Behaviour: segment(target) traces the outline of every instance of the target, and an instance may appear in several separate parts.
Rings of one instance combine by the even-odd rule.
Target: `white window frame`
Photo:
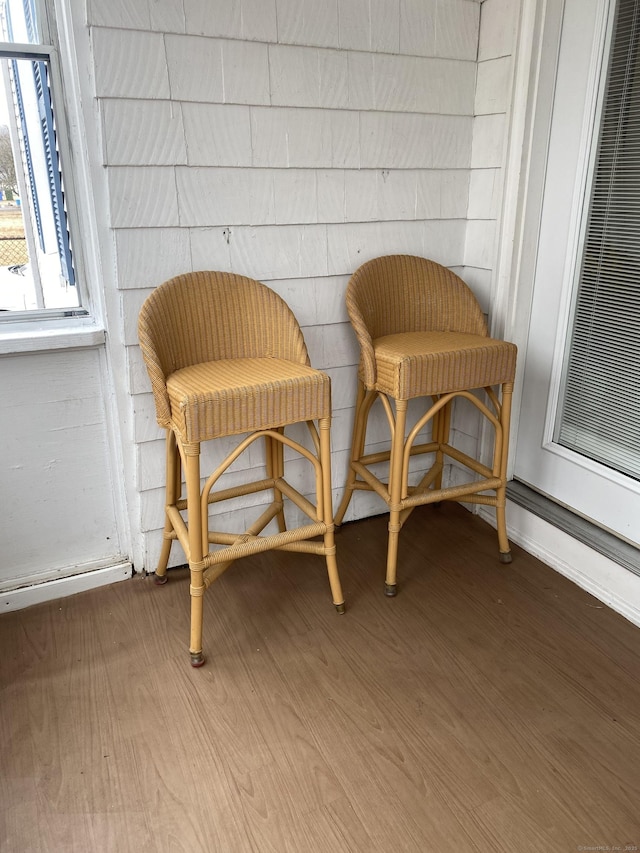
[[[98,240],[95,227],[88,159],[82,127],[86,117],[82,115],[80,79],[75,66],[75,49],[70,0],[35,0],[42,42],[35,44],[2,43],[3,53],[28,58],[46,58],[49,64],[51,99],[55,113],[57,145],[61,171],[64,176],[65,209],[72,244],[75,285],[78,289],[80,307],[72,309],[51,309],[2,312],[0,319],[0,354],[84,346],[104,345],[105,339],[101,294],[92,283],[99,281]]]

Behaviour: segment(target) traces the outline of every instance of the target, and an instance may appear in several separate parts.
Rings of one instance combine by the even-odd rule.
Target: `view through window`
[[[74,314],[79,304],[68,225],[53,99],[52,50],[40,25],[36,0],[0,0],[0,311],[4,313],[44,310]]]

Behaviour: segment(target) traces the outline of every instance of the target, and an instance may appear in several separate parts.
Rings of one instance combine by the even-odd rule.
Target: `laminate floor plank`
[[[344,525],[337,535],[338,559],[348,612],[339,618],[332,607],[324,564],[316,557],[286,553],[258,555],[236,563],[205,595],[204,643],[208,663],[199,671],[188,662],[189,603],[187,570],[171,570],[169,584],[160,588],[144,577],[0,616],[0,850],[12,853],[105,852],[323,853],[338,850],[348,853],[453,853],[575,851],[579,847],[640,845],[640,630],[518,547],[510,567],[497,562],[494,530],[458,505],[418,508],[404,527],[400,542],[398,597],[383,596],[387,520],[384,516]]]

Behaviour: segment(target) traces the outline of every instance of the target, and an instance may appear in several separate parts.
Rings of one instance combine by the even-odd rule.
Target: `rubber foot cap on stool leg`
[[[160,586],[166,584],[168,580],[168,576],[166,574],[161,576],[154,574],[154,584]]]
[[[512,556],[511,551],[507,551],[509,552],[501,552],[500,555],[500,562],[504,564],[508,564],[512,562]]]
[[[344,603],[336,604],[335,606],[337,613],[341,615],[345,613],[345,603],[343,602]]]
[[[397,594],[397,584],[391,584],[385,583],[384,592],[385,596],[390,597],[395,597]]]
[[[192,668],[199,668],[205,663],[205,659],[203,653],[199,652],[194,654],[190,652],[190,660]]]

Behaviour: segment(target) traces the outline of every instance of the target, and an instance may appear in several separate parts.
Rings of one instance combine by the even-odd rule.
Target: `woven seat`
[[[396,594],[399,532],[415,506],[449,500],[495,505],[500,559],[505,563],[511,560],[505,517],[506,479],[510,415],[517,350],[513,343],[490,338],[482,311],[469,287],[454,273],[429,259],[405,255],[390,255],[364,263],[352,276],[347,287],[347,310],[360,347],[358,390],[349,471],[343,498],[335,517],[336,525],[342,521],[355,490],[376,492],[389,509],[389,531],[385,591],[390,597]],[[450,444],[451,408],[456,397],[464,397],[480,412],[494,432],[492,465],[486,465]],[[365,454],[367,426],[372,404],[380,398],[390,427],[391,443],[390,450]],[[448,457],[470,472],[469,482],[442,487],[443,469]],[[428,469],[418,484],[409,484],[410,459],[430,453]],[[426,398],[428,402],[413,424],[408,424],[407,412],[410,399]],[[430,421],[431,441],[417,440]],[[381,462],[388,476],[379,473]]]
[[[305,342],[296,319],[284,301],[267,286],[243,276],[209,271],[180,275],[160,285],[142,305],[138,326],[140,345],[151,382],[158,422],[166,431],[166,506],[163,544],[156,571],[156,582],[164,583],[172,542],[179,540],[190,566],[191,620],[190,656],[193,667],[204,663],[202,640],[204,592],[237,558],[272,549],[318,554],[325,558],[333,601],[339,613],[344,612],[344,602],[337,569],[330,474],[331,389],[328,375],[310,366]],[[265,492],[270,499],[249,529],[232,532],[210,530],[208,505]],[[259,439],[264,439],[265,454],[264,477],[223,489],[213,489],[230,465]],[[309,462],[314,472],[315,500],[309,500],[285,479],[284,446]],[[238,436],[238,442],[202,485],[200,465],[201,443],[229,436]],[[287,530],[284,514],[284,496],[297,506],[307,523]],[[311,449],[284,434],[286,425],[307,423]],[[264,531],[271,522],[277,522],[277,533]],[[182,497],[183,470],[187,497]]]

